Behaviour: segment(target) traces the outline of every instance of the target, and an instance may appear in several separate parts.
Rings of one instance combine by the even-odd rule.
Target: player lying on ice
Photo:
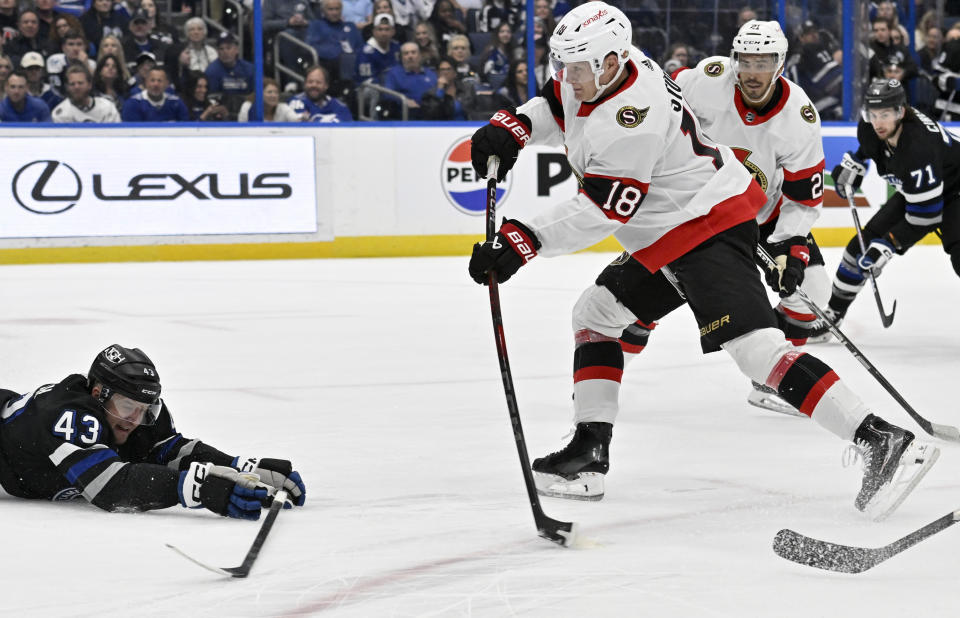
[[[204,507],[223,516],[256,520],[278,490],[285,489],[295,505],[304,505],[305,485],[288,460],[234,457],[198,440],[187,438],[176,431],[170,412],[160,398],[161,386],[155,365],[141,350],[112,345],[97,355],[87,376],[72,374],[56,384],[46,384],[31,392],[21,393],[0,389],[0,485],[10,495],[31,499],[66,500],[82,496],[97,507],[110,511],[143,511],[180,505],[190,508]]]
[[[797,350],[785,339],[758,273],[754,258],[759,237],[756,214],[768,198],[728,147],[705,138],[677,83],[631,45],[631,24],[620,10],[599,1],[575,7],[559,22],[549,42],[553,74],[539,95],[513,112],[501,110],[472,137],[472,163],[481,177],[486,177],[488,157],[498,156],[500,178],[513,166],[521,148],[530,143],[565,147],[570,164],[582,182],[578,194],[526,221],[506,220],[493,240],[475,245],[468,269],[474,281],[485,284],[491,272],[503,283],[536,255],[555,256],[586,248],[613,234],[637,267],[614,270],[584,293],[574,309],[574,382],[576,433],[566,448],[533,462],[538,489],[546,495],[596,500],[602,498],[623,367],[623,352],[619,339],[625,328],[640,320],[649,324],[688,303],[700,327],[702,351],[726,350],[747,377],[775,389],[780,397],[838,437],[852,442],[864,458],[864,477],[854,506],[878,520],[892,513],[936,461],[938,448],[916,441],[912,433],[878,418],[820,359]],[[790,265],[781,261],[782,274]]]

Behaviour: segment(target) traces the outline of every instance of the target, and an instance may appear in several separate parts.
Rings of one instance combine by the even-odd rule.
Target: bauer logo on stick
[[[471,138],[467,136],[454,141],[444,156],[441,163],[440,180],[442,190],[449,203],[461,213],[476,216],[485,215],[487,194],[486,180],[477,176],[472,166],[470,153]],[[504,182],[498,183],[496,189],[497,206],[502,205],[508,194],[512,183],[512,175],[508,174]]]

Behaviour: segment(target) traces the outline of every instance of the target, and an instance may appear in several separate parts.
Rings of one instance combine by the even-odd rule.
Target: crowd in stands
[[[559,18],[585,0],[536,0],[533,4],[533,67],[527,64],[526,3],[520,0],[261,0],[267,76],[276,64],[289,69],[263,81],[264,120],[280,122],[344,122],[356,119],[482,120],[498,109],[526,102],[530,80],[539,88],[550,76],[546,43]],[[249,121],[253,114],[255,76],[250,15],[239,17],[214,0],[206,4],[222,14],[198,16],[199,0],[166,0],[161,14],[155,0],[0,0],[0,122],[82,122]],[[960,115],[960,20],[960,0],[901,2],[882,0],[866,3],[865,24],[856,49],[864,80],[880,75],[904,80],[913,106],[935,118],[950,120]],[[775,19],[776,3],[760,2],[757,10],[739,0],[718,2],[676,1],[667,8],[646,0],[623,0],[620,4],[636,26],[634,42],[671,73],[713,55],[727,55],[733,35],[749,19]],[[842,120],[843,64],[838,1],[820,0],[799,18],[788,9],[790,47],[785,74],[804,88],[825,120]],[[917,28],[911,37],[904,26],[906,9],[915,10]]]

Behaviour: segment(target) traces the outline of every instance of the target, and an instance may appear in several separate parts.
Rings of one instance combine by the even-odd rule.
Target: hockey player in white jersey
[[[64,73],[63,77],[68,97],[54,108],[52,112],[52,121],[56,123],[119,123],[121,118],[113,102],[106,98],[92,95],[92,77],[87,67],[81,64],[75,64],[68,67]]]
[[[811,335],[818,335],[819,321],[795,292],[798,285],[820,306],[825,306],[830,294],[830,282],[821,252],[809,231],[822,207],[824,161],[820,124],[816,110],[802,89],[782,76],[788,42],[777,22],[752,20],[742,26],[734,38],[730,57],[708,57],[692,69],[681,68],[672,75],[683,90],[683,95],[707,136],[730,147],[737,158],[751,173],[766,195],[766,202],[758,213],[761,244],[781,265],[780,269],[767,271],[767,282],[782,299],[776,309],[779,326],[794,345],[804,345]],[[748,400],[751,404],[783,413],[803,415],[764,385],[754,381]],[[646,346],[654,325],[641,322],[628,327],[621,339],[626,363]]]
[[[506,219],[493,240],[475,245],[468,269],[472,278],[482,285],[491,273],[504,282],[538,254],[551,257],[587,247],[613,234],[640,268],[618,271],[585,292],[574,311],[573,327],[576,346],[574,364],[576,432],[564,449],[533,462],[538,489],[544,494],[595,500],[604,496],[603,478],[609,467],[609,446],[617,410],[624,356],[618,339],[626,327],[641,319],[649,324],[688,303],[699,325],[703,352],[725,349],[748,377],[776,389],[779,395],[840,438],[851,441],[866,455],[863,482],[854,506],[879,520],[894,510],[933,464],[939,453],[937,448],[914,440],[914,434],[879,419],[819,358],[797,351],[782,335],[758,274],[754,254],[758,238],[757,214],[767,198],[729,148],[707,139],[682,96],[680,87],[653,62],[631,48],[631,24],[620,10],[602,2],[589,2],[570,11],[558,24],[549,42],[553,75],[540,94],[514,111],[501,110],[472,137],[472,162],[479,176],[486,177],[488,157],[500,157],[499,178],[509,171],[522,148],[529,143],[563,145],[581,185],[578,193],[524,222]],[[593,302],[593,295],[612,298],[614,302]]]

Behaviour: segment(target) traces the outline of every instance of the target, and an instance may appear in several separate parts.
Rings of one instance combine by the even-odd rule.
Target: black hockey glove
[[[505,220],[493,240],[475,244],[468,268],[471,278],[479,284],[488,284],[488,273],[496,272],[498,282],[506,282],[523,265],[535,256],[541,245],[535,234],[519,221],[513,220]]]
[[[257,481],[253,476],[243,474],[231,467],[219,466],[209,463],[193,462],[186,471],[180,473],[178,491],[181,504],[188,508],[205,508],[223,516],[253,520],[259,519],[262,508],[267,507],[272,503],[274,488]]]
[[[515,115],[506,110],[500,110],[493,115],[488,125],[483,126],[474,133],[471,140],[471,157],[473,167],[479,177],[487,178],[488,157],[497,156],[500,160],[497,177],[497,181],[503,181],[507,172],[514,166],[520,150],[530,138],[531,122],[529,118],[523,114]]]
[[[292,468],[292,463],[288,460],[268,458],[242,458],[238,457],[234,459],[233,466],[242,472],[252,472],[259,476],[259,480],[277,490],[285,489],[294,505],[303,507],[306,492],[305,486],[299,473]],[[285,503],[284,508],[290,508],[290,504]]]
[[[871,240],[865,253],[858,260],[858,264],[861,269],[865,271],[870,271],[875,277],[880,275],[883,268],[889,261],[897,251],[897,246],[895,240],[889,233],[885,236]]]
[[[834,167],[831,175],[834,183],[835,190],[841,198],[847,199],[847,187],[851,187],[854,191],[860,187],[867,170],[866,167],[866,162],[860,159],[852,152],[848,152],[843,155],[841,163]],[[853,197],[852,191],[849,197]]]
[[[770,252],[776,263],[776,268],[769,268],[766,273],[766,281],[773,291],[779,294],[782,299],[794,294],[803,280],[805,269],[809,261],[810,254],[806,238],[801,236],[795,236],[780,242],[769,244]]]

